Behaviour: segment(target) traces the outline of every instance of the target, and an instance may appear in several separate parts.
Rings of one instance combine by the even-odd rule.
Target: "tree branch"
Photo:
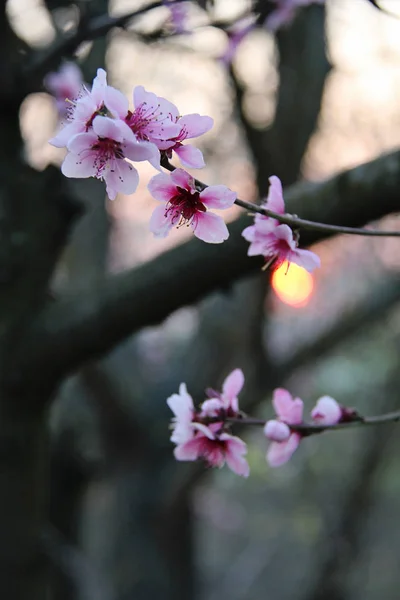
[[[105,354],[135,331],[146,326],[157,324],[178,308],[195,302],[216,289],[226,289],[236,280],[257,270],[262,264],[262,260],[246,257],[247,245],[241,235],[242,229],[251,222],[245,215],[230,225],[230,237],[223,245],[212,245],[193,240],[160,256],[146,264],[108,278],[96,288],[65,298],[45,309],[33,324],[20,359],[27,376],[37,383],[41,368],[51,369],[56,381],[86,361]],[[289,211],[298,211],[311,220],[322,219],[327,223],[340,221],[347,226],[358,226],[398,210],[400,181],[400,150],[338,175],[322,183],[303,183],[290,187],[285,194]],[[316,231],[305,231],[301,241],[307,246],[328,236]]]
[[[133,19],[152,9],[162,6],[162,2],[159,0],[134,11],[115,17],[111,17],[106,14],[95,17],[79,26],[77,30],[71,35],[67,35],[57,39],[51,46],[42,51],[38,51],[27,64],[25,68],[25,75],[31,80],[42,81],[43,77],[48,71],[57,66],[60,61],[64,58],[72,56],[82,42],[94,40],[105,35],[112,29],[116,27],[124,27]]]

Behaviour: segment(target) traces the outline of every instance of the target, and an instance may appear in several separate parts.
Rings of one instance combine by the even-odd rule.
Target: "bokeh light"
[[[313,276],[304,269],[293,263],[289,264],[285,261],[279,268],[275,270],[272,276],[272,286],[275,293],[282,302],[294,307],[301,307],[306,306],[312,295],[314,284]]]

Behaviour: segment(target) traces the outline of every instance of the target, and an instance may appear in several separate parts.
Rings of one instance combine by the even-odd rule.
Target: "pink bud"
[[[340,422],[342,417],[342,407],[332,398],[328,396],[323,396],[318,400],[316,405],[312,411],[311,414],[312,419],[321,425],[334,425]]]
[[[284,423],[277,420],[269,420],[266,424],[264,428],[264,433],[268,439],[278,442],[283,442],[287,440],[290,436],[291,432],[289,427]]]

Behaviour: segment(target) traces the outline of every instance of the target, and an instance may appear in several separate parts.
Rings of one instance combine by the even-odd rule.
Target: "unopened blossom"
[[[176,444],[174,454],[177,460],[188,461],[203,459],[209,467],[221,467],[226,463],[231,470],[240,475],[247,477],[249,473],[249,466],[244,456],[247,451],[246,444],[238,437],[231,435],[230,430],[231,425],[226,419],[239,416],[237,396],[241,389],[244,382],[243,372],[239,369],[235,369],[225,380],[221,394],[212,390],[212,397],[205,401],[197,410],[194,406],[193,399],[187,391],[185,383],[180,385],[179,394],[173,394],[167,399],[167,403],[174,414],[172,422],[173,431],[170,440]]]
[[[216,417],[221,414],[221,419],[228,417],[239,417],[239,403],[238,396],[244,384],[244,375],[241,369],[235,369],[225,379],[222,386],[222,392],[219,392],[212,389],[208,389],[207,392],[209,399],[203,402],[201,409],[201,415],[206,416]]]
[[[324,4],[325,0],[271,0],[276,4],[276,8],[270,13],[265,22],[265,26],[271,31],[276,31],[281,28],[290,25],[294,19],[299,8],[307,6],[313,3]]]
[[[189,168],[203,168],[205,164],[202,152],[197,148],[190,144],[182,144],[184,140],[197,137],[209,131],[213,125],[213,120],[210,116],[195,114],[189,114],[176,118],[176,124],[180,129],[179,134],[158,144],[159,149],[164,152],[168,158],[172,158],[172,152],[175,152],[183,165]]]
[[[196,188],[194,179],[185,170],[177,169],[170,175],[162,173],[153,177],[149,183],[148,188],[152,196],[164,204],[155,209],[150,220],[150,229],[156,237],[166,237],[173,226],[180,227],[184,225],[192,227],[195,236],[208,243],[220,243],[228,238],[229,233],[223,218],[209,211],[208,209],[226,209],[233,205],[237,194],[222,185],[210,186],[200,192]]]
[[[252,14],[238,20],[238,21],[226,30],[228,38],[228,44],[224,53],[219,59],[225,67],[229,67],[236,53],[238,47],[242,41],[254,28],[256,23],[256,16]]]
[[[302,423],[303,419],[303,401],[299,398],[293,398],[287,390],[280,388],[274,390],[272,401],[277,418],[267,422],[264,428],[264,432],[267,438],[272,440],[267,452],[267,460],[271,467],[277,467],[286,463],[291,457],[299,445],[301,440],[301,434],[290,429],[290,425],[298,425]]]
[[[68,177],[79,178],[93,177],[104,180],[108,196],[111,200],[115,198],[118,192],[126,194],[131,194],[136,190],[139,179],[137,171],[125,158],[135,161],[142,161],[151,159],[154,154],[154,145],[146,142],[138,142],[129,128],[124,122],[101,116],[96,116],[93,121],[91,129],[86,133],[77,134],[67,143],[68,153],[61,167],[63,174]]]
[[[58,110],[61,117],[65,116],[70,108],[69,102],[78,98],[82,89],[83,83],[83,79],[81,70],[77,64],[73,62],[65,62],[57,72],[52,72],[46,75],[44,79],[44,86],[55,98]]]
[[[317,424],[330,426],[338,423],[342,420],[343,414],[343,409],[337,402],[337,401],[329,396],[322,396],[317,402],[311,413],[311,417]]]
[[[98,69],[97,74],[93,82],[91,91],[84,87],[79,97],[69,102],[70,108],[68,112],[67,121],[65,125],[49,143],[57,147],[66,147],[72,138],[77,134],[90,132],[93,122],[96,116],[116,116],[120,108],[121,104],[127,101],[121,92],[107,85],[107,77],[106,72],[102,69]]]
[[[299,249],[297,237],[289,226],[285,224],[280,224],[278,220],[272,217],[257,213],[254,219],[254,224],[244,229],[242,235],[250,244],[248,251],[248,256],[263,255],[266,261],[266,266],[272,265],[276,268],[286,261],[289,263],[293,262],[304,268],[311,273],[315,268],[320,266],[320,259],[316,254],[308,250]],[[261,206],[270,210],[278,214],[284,214],[285,210],[282,187],[279,177],[273,176],[269,178],[270,183],[270,187],[267,199]]]

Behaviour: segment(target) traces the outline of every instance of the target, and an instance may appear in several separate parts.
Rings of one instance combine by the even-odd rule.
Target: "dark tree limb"
[[[227,289],[234,281],[259,269],[263,261],[246,257],[247,245],[241,235],[242,229],[250,223],[249,217],[243,216],[230,226],[230,238],[222,245],[206,244],[193,240],[160,256],[144,265],[111,277],[97,287],[61,300],[46,308],[34,323],[21,357],[25,373],[35,384],[35,376],[40,365],[50,365],[55,378],[61,378],[85,362],[105,354],[131,334],[144,326],[157,324],[178,308],[197,301],[212,291]],[[339,222],[351,226],[359,226],[398,210],[400,182],[400,152],[394,152],[340,174],[322,183],[303,183],[290,187],[286,192],[287,208],[290,212],[300,212],[306,218],[313,220],[319,219],[329,223]],[[302,238],[303,245],[309,245],[324,238],[320,232],[305,231]]]

